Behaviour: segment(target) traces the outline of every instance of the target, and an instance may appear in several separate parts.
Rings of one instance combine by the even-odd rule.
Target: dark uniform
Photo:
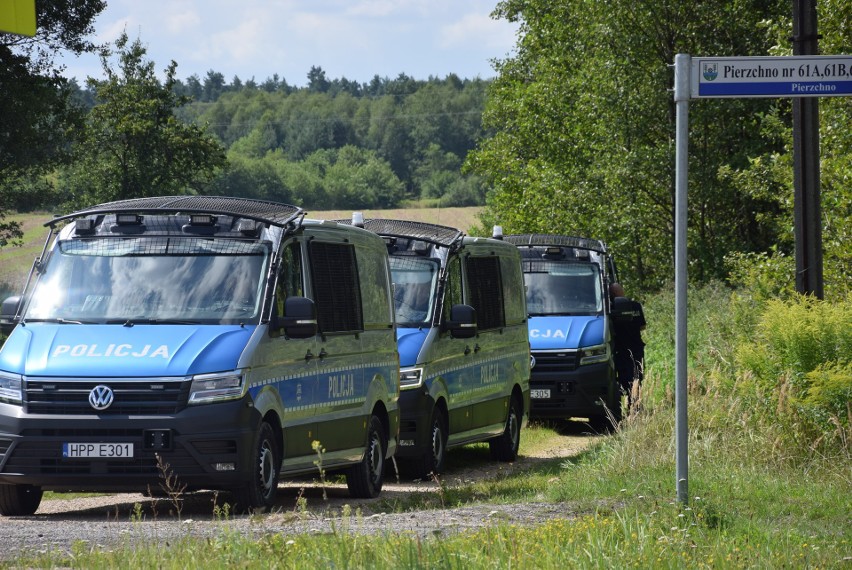
[[[613,301],[613,315],[612,319],[614,343],[614,359],[618,380],[622,388],[628,395],[628,405],[632,404],[632,387],[634,381],[642,382],[644,374],[644,343],[641,336],[641,332],[646,326],[642,305],[638,302],[625,297],[616,297]]]

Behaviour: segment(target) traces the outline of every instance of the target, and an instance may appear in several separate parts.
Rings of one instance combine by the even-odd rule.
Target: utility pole
[[[800,294],[812,295],[819,299],[824,297],[823,280],[822,229],[820,191],[819,135],[819,99],[815,97],[799,97],[792,100],[793,120],[794,229],[795,236],[796,290]],[[816,0],[793,0],[793,35],[792,39],[793,55],[818,55],[818,36],[817,31]]]

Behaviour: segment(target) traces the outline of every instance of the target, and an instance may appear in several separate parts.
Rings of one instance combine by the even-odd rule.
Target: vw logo
[[[536,363],[535,357],[531,355],[530,360],[530,367],[531,369],[535,367]]]
[[[114,398],[114,394],[110,387],[103,385],[96,386],[90,391],[88,399],[91,406],[93,409],[101,411],[107,409],[113,402]]]

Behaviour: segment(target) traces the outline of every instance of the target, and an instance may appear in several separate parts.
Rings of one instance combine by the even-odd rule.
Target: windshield
[[[394,288],[394,302],[397,322],[402,324],[419,326],[430,322],[434,304],[436,287],[440,266],[438,260],[418,258],[391,256],[390,264]]]
[[[532,260],[525,260],[523,266],[526,289],[528,311],[531,316],[542,315],[592,315],[601,313],[603,309],[603,301],[599,268],[596,264],[558,261]]]
[[[255,323],[259,321],[266,264],[269,254],[269,245],[228,240],[189,238],[102,238],[93,240],[72,240],[59,242],[34,290],[25,317],[29,321],[43,320],[94,323],[126,323],[187,322],[207,324]]]

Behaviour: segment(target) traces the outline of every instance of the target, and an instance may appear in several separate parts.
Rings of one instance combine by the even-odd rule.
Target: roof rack
[[[602,241],[589,238],[547,234],[519,234],[503,236],[504,241],[519,246],[523,245],[532,246],[557,246],[578,248],[585,249],[601,253],[607,253],[606,245]]]
[[[142,213],[165,214],[192,213],[229,215],[249,219],[276,226],[284,226],[305,213],[301,208],[283,203],[251,199],[214,196],[162,196],[131,199],[111,202],[98,205],[66,215],[54,218],[44,224],[53,228],[58,222],[94,215],[121,213]]]
[[[388,219],[365,219],[364,228],[374,233],[382,236],[408,238],[424,241],[443,246],[449,247],[460,241],[465,234],[456,228],[423,222]],[[339,223],[352,225],[352,220],[335,220]]]

